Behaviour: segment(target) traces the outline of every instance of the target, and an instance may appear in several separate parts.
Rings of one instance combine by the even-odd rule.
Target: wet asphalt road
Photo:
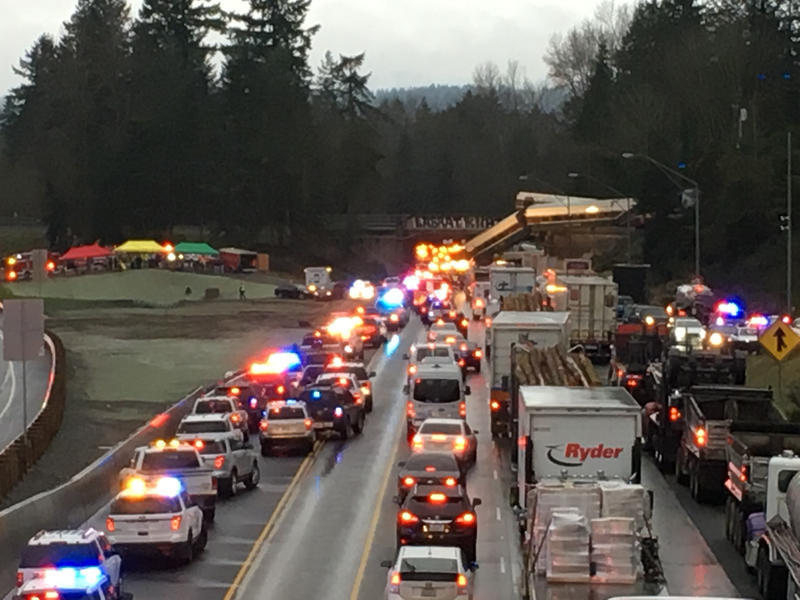
[[[0,450],[2,450],[22,433],[23,413],[23,366],[21,362],[7,362],[2,359],[2,335],[3,317],[0,311]],[[26,400],[28,425],[34,420],[40,410],[48,384],[51,362],[50,354],[45,352],[42,356],[28,362],[26,368],[27,396]]]

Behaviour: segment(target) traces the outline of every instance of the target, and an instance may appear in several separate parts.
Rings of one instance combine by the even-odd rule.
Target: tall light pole
[[[676,183],[670,174],[692,185],[692,194],[687,196],[688,190],[682,189],[684,198],[693,198],[694,205],[695,231],[695,273],[698,277],[700,273],[701,254],[700,247],[700,188],[698,182],[646,154],[642,154],[629,152],[624,152],[621,156],[625,159],[641,158],[648,161],[654,165],[665,174],[674,183]]]
[[[792,304],[792,154],[792,139],[791,132],[787,132],[787,155],[786,214],[780,217],[781,223],[781,230],[787,232],[786,261],[786,308],[787,314],[793,315]]]
[[[626,258],[627,264],[632,264],[632,243],[631,220],[631,200],[630,196],[611,186],[594,176],[590,174],[575,172],[570,172],[567,177],[575,179],[583,177],[597,183],[618,196],[626,198],[627,202],[626,213],[626,235],[627,239]]]

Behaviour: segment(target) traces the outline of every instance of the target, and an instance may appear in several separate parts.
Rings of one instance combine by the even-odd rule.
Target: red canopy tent
[[[92,258],[106,258],[112,256],[112,250],[101,246],[96,243],[89,245],[77,246],[69,249],[67,252],[59,257],[59,261],[84,260]]]

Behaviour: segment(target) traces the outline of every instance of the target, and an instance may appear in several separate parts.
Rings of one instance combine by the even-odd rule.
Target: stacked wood
[[[520,344],[516,346],[514,352],[515,378],[519,385],[535,385],[589,387],[602,385],[596,375],[591,362],[582,352],[575,352],[565,353],[558,347],[541,348],[537,346]]]
[[[523,293],[511,294],[503,296],[503,311],[516,311],[529,312],[542,310],[543,298],[540,292],[537,291],[532,293]]]

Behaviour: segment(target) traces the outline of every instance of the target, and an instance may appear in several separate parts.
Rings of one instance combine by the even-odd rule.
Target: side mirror
[[[401,461],[397,463],[397,466],[401,468],[405,467],[406,463],[406,461]]]
[[[473,561],[469,564],[468,569],[469,570],[473,572],[479,569],[479,565],[478,563]]]
[[[482,504],[482,500],[479,498],[474,498],[472,503],[473,507],[476,507]]]
[[[381,561],[381,567],[386,568],[388,569],[393,567],[393,562],[389,560],[388,560]]]
[[[402,391],[404,394],[408,394],[410,390],[409,386],[407,384],[405,385],[404,386]]]
[[[403,360],[409,360],[410,358],[409,354],[408,353],[404,353],[402,356]]]
[[[373,371],[369,372],[369,378],[373,378],[376,377],[376,371]]]
[[[464,391],[464,395],[467,396],[471,395],[471,390],[470,386],[466,386]]]

